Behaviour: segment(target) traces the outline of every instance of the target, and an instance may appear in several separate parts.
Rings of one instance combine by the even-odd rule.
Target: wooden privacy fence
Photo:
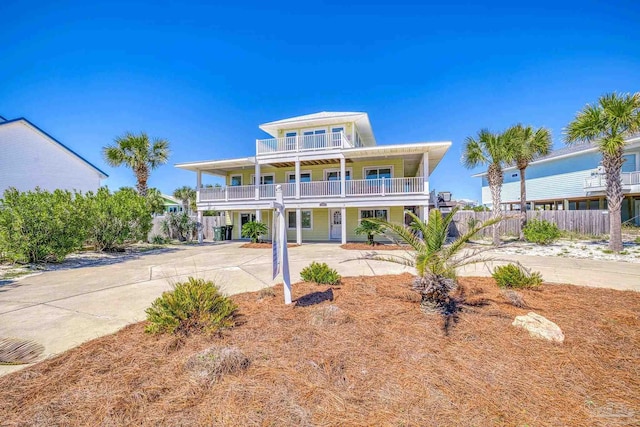
[[[225,216],[203,216],[203,223],[204,239],[212,240],[214,231],[213,232],[213,228],[218,226],[225,225]],[[165,216],[158,216],[153,218],[153,225],[151,230],[149,234],[150,237],[157,235],[165,236],[165,235],[162,229],[162,223],[165,219]],[[190,219],[197,220],[197,216],[192,216]]]
[[[609,215],[607,210],[569,210],[567,211],[555,210],[549,211],[528,211],[527,216],[528,220],[535,219],[545,220],[556,224],[560,230],[574,232],[587,235],[601,235],[609,233]],[[455,215],[450,230],[450,234],[457,236],[466,232],[475,221],[485,221],[491,218],[492,212],[458,211]],[[510,211],[502,213],[508,218],[501,222],[499,226],[501,235],[519,235],[520,231],[520,212],[516,211]],[[490,236],[493,228],[489,227],[479,233],[483,236]]]

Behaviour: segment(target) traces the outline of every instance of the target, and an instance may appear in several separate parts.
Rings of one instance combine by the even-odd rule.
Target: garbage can
[[[233,225],[227,225],[226,228],[226,239],[228,240],[232,240],[232,233]]]
[[[214,227],[214,239],[215,241],[219,241],[223,240],[222,233],[222,228],[220,227]]]

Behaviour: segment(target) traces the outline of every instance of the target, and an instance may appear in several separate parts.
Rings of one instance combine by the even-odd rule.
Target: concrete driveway
[[[279,282],[271,280],[271,249],[241,249],[239,243],[227,243],[172,247],[164,251],[141,254],[133,259],[111,261],[104,265],[62,269],[25,277],[0,286],[0,336],[32,339],[44,345],[46,355],[59,353],[94,338],[115,332],[127,324],[143,320],[145,316],[144,310],[164,291],[170,289],[172,284],[191,276],[214,280],[228,294],[254,291]],[[546,281],[615,288],[640,290],[640,268],[638,264],[545,257],[501,256],[501,258],[517,259],[527,266],[541,272]],[[300,281],[300,270],[314,260],[326,262],[344,276],[395,274],[411,270],[400,265],[381,261],[357,260],[364,252],[341,250],[337,244],[322,243],[304,245],[289,249],[292,282]],[[489,270],[483,265],[467,267],[462,275],[489,275]],[[25,365],[13,366],[0,366],[0,375],[19,369]]]

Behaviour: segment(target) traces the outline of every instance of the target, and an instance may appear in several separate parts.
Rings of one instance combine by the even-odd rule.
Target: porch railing
[[[392,178],[349,180],[345,181],[345,197],[381,196],[409,194],[422,194],[424,190],[424,180],[420,177],[408,177],[406,178]],[[203,202],[210,201],[224,201],[251,200],[255,199],[256,185],[246,185],[242,186],[233,186],[214,188],[203,188],[199,190],[199,201]],[[341,181],[313,181],[300,183],[300,198],[317,198],[342,197]],[[295,183],[284,183],[280,184],[267,184],[258,186],[260,199],[275,199],[275,185],[281,185],[284,197],[290,199],[296,197]]]
[[[331,133],[308,135],[301,135],[259,140],[256,141],[256,151],[257,155],[262,155],[279,153],[312,151],[354,147],[354,145],[346,136],[344,132],[336,132]]]
[[[584,185],[584,190],[595,188],[605,188],[607,184],[605,175],[601,174],[597,174],[590,177],[585,178]],[[621,182],[623,186],[640,185],[640,171],[635,171],[633,172],[625,172],[621,173]]]

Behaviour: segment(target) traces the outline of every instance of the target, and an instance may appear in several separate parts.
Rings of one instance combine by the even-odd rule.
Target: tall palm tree
[[[493,133],[486,129],[481,129],[476,138],[470,137],[466,137],[462,161],[465,166],[470,169],[483,165],[488,165],[487,177],[492,197],[492,216],[494,219],[500,217],[501,201],[501,188],[504,180],[503,171],[503,167],[514,160],[513,139],[513,132],[508,131],[503,133]],[[497,246],[500,244],[499,228],[496,223],[493,227],[493,244]]]
[[[173,197],[180,200],[182,204],[183,210],[185,213],[189,213],[191,209],[195,203],[196,199],[196,190],[188,186],[184,186],[177,189],[173,192]]]
[[[618,252],[622,250],[621,223],[621,205],[624,198],[621,182],[621,172],[623,161],[623,153],[626,143],[625,139],[640,130],[640,92],[632,94],[607,94],[600,97],[596,105],[587,104],[582,110],[578,112],[575,118],[565,129],[565,143],[572,144],[583,142],[590,143],[595,142],[602,154],[602,165],[605,171],[606,183],[606,194],[610,220],[610,234],[609,249]]]
[[[520,217],[521,215],[520,239],[524,238],[523,230],[527,222],[527,205],[525,175],[525,171],[530,162],[541,156],[547,155],[551,151],[552,143],[551,132],[547,129],[543,127],[534,130],[531,126],[525,126],[518,124],[509,129],[514,135],[514,152],[516,166],[520,173]]]
[[[143,132],[138,135],[128,132],[122,136],[115,138],[114,144],[103,147],[103,156],[108,164],[115,167],[124,165],[132,169],[136,177],[137,181],[136,187],[139,194],[146,197],[147,183],[150,171],[167,162],[170,153],[168,140],[156,138],[151,142],[147,134]]]

